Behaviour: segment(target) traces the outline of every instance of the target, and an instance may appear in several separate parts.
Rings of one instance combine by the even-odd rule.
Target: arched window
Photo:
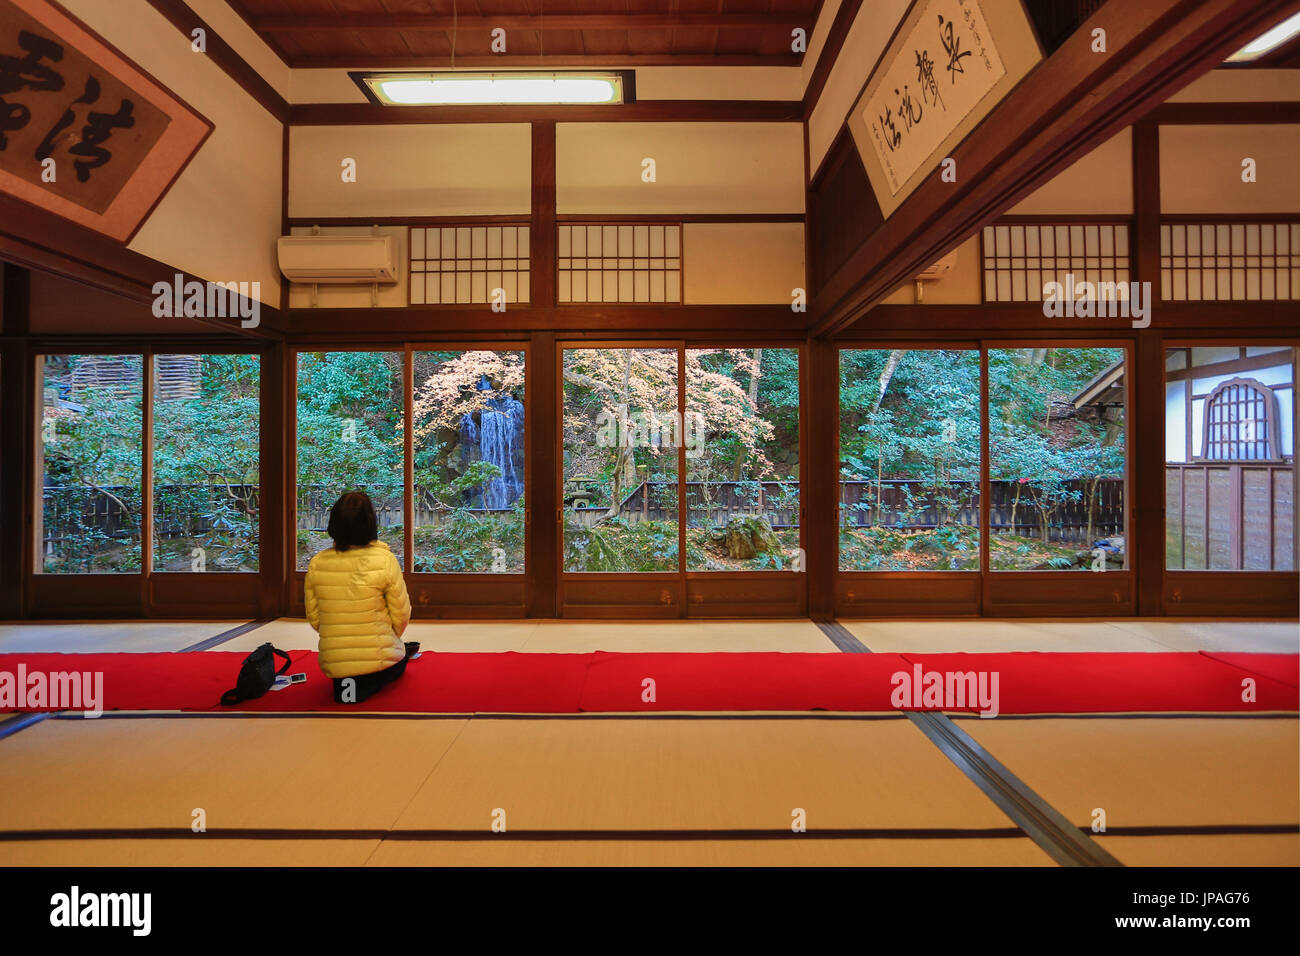
[[[1281,459],[1279,436],[1277,432],[1277,400],[1270,388],[1251,378],[1234,378],[1219,385],[1208,397],[1205,403],[1202,458],[1206,460],[1235,460],[1276,461]]]

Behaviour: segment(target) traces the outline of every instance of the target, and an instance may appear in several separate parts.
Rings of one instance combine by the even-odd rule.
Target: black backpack
[[[256,649],[242,662],[236,686],[222,695],[220,703],[227,706],[236,704],[242,701],[261,697],[272,687],[277,676],[286,672],[291,663],[290,655],[267,642]],[[284,664],[277,672],[273,654],[284,658]]]

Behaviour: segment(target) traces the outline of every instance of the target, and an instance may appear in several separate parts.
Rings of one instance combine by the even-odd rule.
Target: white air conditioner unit
[[[395,259],[396,249],[394,237],[390,235],[372,236],[307,236],[281,236],[278,241],[278,260],[280,270],[291,283],[316,284],[392,284],[398,282],[398,269]]]
[[[956,248],[915,276],[915,280],[926,281],[932,281],[940,279],[946,275],[954,268],[957,258],[957,250]]]
[[[913,280],[914,288],[914,302],[920,304],[923,299],[924,283],[928,281],[938,281],[951,272],[955,265],[957,258],[957,250],[955,249],[916,275]]]

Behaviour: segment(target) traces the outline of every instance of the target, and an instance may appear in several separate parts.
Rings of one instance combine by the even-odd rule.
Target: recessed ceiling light
[[[1267,31],[1227,58],[1227,62],[1249,62],[1260,58],[1300,34],[1300,13],[1297,13]]]
[[[623,103],[623,77],[617,73],[461,73],[362,74],[356,78],[377,102],[394,106],[437,105],[593,105]]]

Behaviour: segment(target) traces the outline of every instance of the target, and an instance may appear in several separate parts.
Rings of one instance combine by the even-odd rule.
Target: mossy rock
[[[737,516],[730,519],[726,527],[725,539],[728,557],[737,560],[750,560],[761,554],[782,554],[782,547],[770,524],[765,518],[758,516]]]

